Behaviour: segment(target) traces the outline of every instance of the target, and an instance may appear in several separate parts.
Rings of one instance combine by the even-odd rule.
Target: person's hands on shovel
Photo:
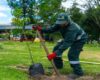
[[[32,29],[35,30],[41,31],[42,29],[42,27],[40,26],[32,26]]]
[[[56,53],[54,52],[53,52],[47,56],[49,61],[50,60],[51,60],[55,58],[56,57]]]

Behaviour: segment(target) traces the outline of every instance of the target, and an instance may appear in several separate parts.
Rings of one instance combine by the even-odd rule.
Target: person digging
[[[87,39],[87,36],[83,29],[77,24],[71,20],[70,16],[66,13],[60,13],[58,16],[58,17],[55,23],[52,27],[44,29],[40,27],[42,26],[33,27],[35,26],[31,27],[34,29],[32,30],[37,30],[43,33],[52,33],[58,31],[60,32],[63,38],[63,40],[59,42],[58,43],[54,48],[52,53],[47,56],[49,60],[52,60],[53,58],[54,63],[57,68],[58,69],[62,69],[63,67],[62,55],[64,51],[70,47],[68,54],[68,59],[71,66],[73,70],[73,74],[69,74],[71,75],[67,76],[73,79],[83,76],[84,74],[79,61],[80,52],[81,52],[84,45]]]

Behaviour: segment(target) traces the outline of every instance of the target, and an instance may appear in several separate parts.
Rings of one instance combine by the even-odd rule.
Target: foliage
[[[14,17],[12,23],[19,26],[23,26],[25,21],[26,24],[33,23],[34,23],[33,19],[34,20],[33,16],[34,18],[34,11],[33,7],[34,3],[34,0],[6,0],[8,1],[8,5],[12,8],[12,14]],[[27,18],[24,18],[25,17]]]
[[[99,35],[100,30],[99,25],[98,26],[99,22],[97,25],[97,22],[99,21],[100,22],[100,20],[98,19],[98,21],[97,21],[94,19],[96,18],[94,17],[99,18],[99,14],[98,10],[99,12],[99,9],[98,8],[94,8],[92,9],[88,9],[86,13],[87,15],[87,20],[86,18],[87,22],[86,20],[88,26],[91,26],[89,27],[93,29],[90,31],[94,31],[91,33],[95,33],[93,34],[98,33],[97,37],[98,36],[99,38],[100,33]]]
[[[14,35],[18,35],[23,31],[20,29],[14,29],[14,31],[13,29],[11,33]]]
[[[99,42],[100,40],[99,41],[100,37],[100,14],[99,16],[100,8],[100,2],[99,4],[98,0],[87,0],[87,3],[84,5],[80,7],[86,8],[84,11],[84,12],[80,9],[79,4],[76,2],[74,2],[72,6],[69,10],[71,15],[71,17],[73,20],[73,21],[77,23],[84,28],[84,29],[87,33],[89,37],[89,40],[93,40],[91,41],[96,40]]]
[[[99,4],[98,0],[94,0],[90,1],[88,0],[87,3],[86,7],[87,7],[86,11],[85,12],[86,17],[84,21],[85,26],[87,26],[87,30],[88,34],[93,38],[91,39],[94,39],[98,41],[99,41],[100,37],[100,14],[99,16],[100,8],[100,2]],[[97,4],[97,2],[98,2],[98,3]]]
[[[49,24],[53,24],[55,21],[58,13],[59,14],[60,12],[64,12],[65,11],[63,7],[61,7],[61,4],[63,0],[54,0],[56,1],[52,0],[47,1],[49,0],[39,0],[39,6],[38,4],[39,11],[38,15],[39,14],[41,18],[42,21],[43,19],[43,22]]]
[[[26,0],[28,1],[24,0],[6,0],[8,1],[8,5],[12,8],[12,15],[14,16],[14,20],[13,18],[12,22],[17,25],[22,26],[23,22],[23,20],[26,20],[25,22],[27,23],[25,24],[31,24],[38,23],[42,21],[44,22],[48,22],[53,23],[57,14],[60,12],[64,11],[63,7],[61,7],[61,2],[63,1],[67,1],[65,0],[59,0],[53,1],[55,0],[48,0],[50,1],[46,0]],[[24,18],[25,17],[27,18]]]
[[[35,38],[36,35],[35,34],[32,30],[26,30],[25,33],[26,36],[31,36],[29,37]]]
[[[7,33],[3,34],[0,34],[0,38],[5,39],[9,39],[9,34]]]
[[[82,25],[82,21],[83,21],[85,16],[80,9],[81,8],[76,7],[79,5],[76,3],[77,2],[73,3],[72,7],[69,9],[71,16],[72,20],[80,25]]]
[[[28,1],[24,2],[26,4],[23,4],[23,2],[24,0],[7,0],[9,5],[12,9],[12,13],[14,17],[12,20],[13,24],[20,26],[23,26],[25,21],[25,24],[42,24],[44,28],[45,27],[48,26],[46,25],[51,25],[55,23],[56,18],[59,13],[64,12],[68,12],[69,10],[72,20],[77,23],[82,27],[84,28],[84,29],[87,33],[89,37],[89,40],[98,40],[99,44],[100,42],[100,13],[99,15],[100,11],[100,1],[98,0],[86,0],[86,3],[82,5],[78,4],[75,0],[72,1],[73,3],[72,7],[71,7],[65,11],[65,8],[61,6],[61,3],[64,1],[68,1],[66,0],[26,0]],[[84,8],[84,10],[81,10],[81,8]],[[23,13],[26,13],[24,16]],[[44,26],[45,24],[46,26]],[[56,35],[58,35],[57,33]]]

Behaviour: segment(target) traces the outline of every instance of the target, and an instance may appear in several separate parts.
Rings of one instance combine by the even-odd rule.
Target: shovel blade
[[[30,65],[29,70],[29,75],[31,76],[40,75],[44,75],[44,71],[43,67],[41,63],[38,63]]]

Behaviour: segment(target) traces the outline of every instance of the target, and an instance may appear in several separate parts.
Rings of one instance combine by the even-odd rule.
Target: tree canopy
[[[15,17],[12,19],[12,23],[16,25],[21,26],[24,24],[24,20],[26,24],[33,24],[40,23],[45,24],[43,23],[48,24],[54,24],[55,21],[58,14],[62,12],[69,12],[73,21],[77,23],[84,28],[87,33],[88,34],[90,39],[94,39],[99,41],[100,39],[100,1],[98,0],[86,0],[86,3],[83,5],[78,4],[77,1],[78,0],[73,0],[73,5],[69,8],[67,10],[63,7],[62,6],[62,2],[66,1],[68,0],[6,0],[8,1],[8,5],[12,8],[12,15]],[[84,8],[84,11],[81,10],[81,8]]]

